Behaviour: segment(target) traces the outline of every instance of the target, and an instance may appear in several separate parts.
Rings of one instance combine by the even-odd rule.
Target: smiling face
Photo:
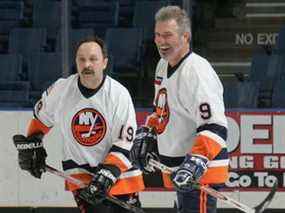
[[[189,39],[190,35],[188,32],[180,33],[179,32],[179,28],[176,21],[173,19],[169,19],[171,20],[164,21],[160,21],[156,22],[155,27],[155,38],[154,40],[159,52],[160,56],[164,59],[168,61],[171,66],[173,66],[177,64],[180,60],[189,50]]]
[[[81,44],[77,50],[76,55],[76,63],[77,71],[79,75],[80,79],[80,82],[86,87],[91,89],[95,89],[99,86],[103,79],[103,72],[107,65],[108,60],[103,54],[102,49],[99,44],[93,41],[89,41],[91,42],[85,42]]]

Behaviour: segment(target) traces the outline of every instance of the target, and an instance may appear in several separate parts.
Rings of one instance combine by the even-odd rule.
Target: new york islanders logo
[[[155,111],[157,116],[158,122],[157,130],[158,134],[159,134],[163,133],[169,121],[170,112],[167,100],[167,92],[166,88],[161,88],[157,94],[155,101]]]
[[[73,118],[72,121],[71,127],[73,135],[77,142],[82,145],[87,146],[92,146],[98,144],[104,137],[106,133],[107,128],[106,126],[106,122],[104,118],[97,110],[90,108],[85,108],[76,113]]]

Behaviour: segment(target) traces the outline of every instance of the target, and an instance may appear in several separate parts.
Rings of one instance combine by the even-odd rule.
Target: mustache
[[[81,73],[84,74],[93,74],[96,72],[92,69],[88,68],[84,68]]]

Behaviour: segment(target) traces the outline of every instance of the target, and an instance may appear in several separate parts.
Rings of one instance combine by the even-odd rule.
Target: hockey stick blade
[[[252,208],[240,202],[235,200],[228,196],[227,196],[220,192],[210,187],[205,186],[197,184],[197,188],[201,190],[225,203],[234,207],[246,213],[261,213],[265,210],[272,200],[274,196],[277,189],[277,183],[275,183],[271,191],[268,195],[264,200],[264,201],[254,208]],[[149,159],[149,165],[165,173],[171,173],[175,170],[165,165],[160,162],[153,159]]]
[[[277,180],[276,180],[270,192],[264,200],[258,205],[253,209],[255,209],[255,213],[260,213],[264,212],[265,209],[269,206],[273,199],[278,187],[278,183]]]
[[[83,182],[80,180],[68,175],[63,172],[56,169],[48,165],[46,165],[46,171],[57,176],[62,178],[69,182],[74,184],[80,187],[81,188],[87,187],[87,185]],[[106,200],[107,200],[121,207],[134,213],[144,213],[143,209],[140,208],[129,204],[118,199],[118,198],[111,196],[106,196]]]

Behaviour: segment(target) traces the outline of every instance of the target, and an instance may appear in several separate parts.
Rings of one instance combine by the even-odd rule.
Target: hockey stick
[[[252,208],[229,197],[218,191],[210,187],[205,186],[197,184],[197,188],[222,201],[225,203],[230,205],[244,212],[249,213],[262,213],[268,206],[271,202],[277,190],[277,180],[273,185],[272,189],[265,199],[258,205],[256,207]],[[153,159],[149,159],[149,165],[166,173],[171,173],[175,170]]]
[[[63,172],[56,169],[48,165],[46,165],[46,171],[57,176],[61,177],[67,181],[76,185],[82,188],[87,187],[87,185],[83,182],[80,180],[68,175]],[[118,199],[118,198],[108,195],[106,195],[106,200],[118,205],[127,210],[131,211],[135,213],[144,213],[143,209],[140,208],[129,204]]]

